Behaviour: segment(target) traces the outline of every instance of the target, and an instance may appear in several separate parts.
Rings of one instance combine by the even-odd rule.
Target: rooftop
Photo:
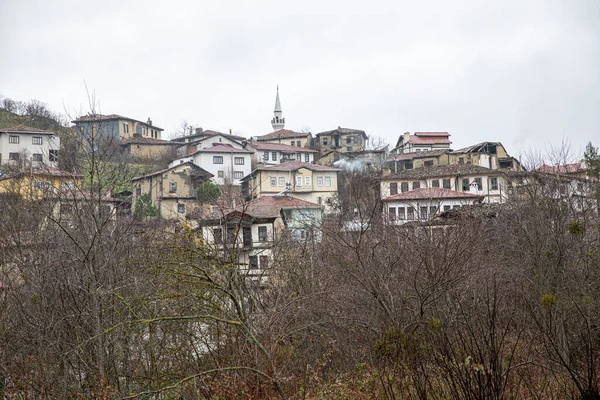
[[[398,160],[396,161],[405,160],[410,160],[414,159],[432,157],[436,157],[449,152],[449,149],[435,149],[433,150],[407,153],[401,154],[393,155],[387,160]]]
[[[229,134],[216,131],[212,130],[202,130],[201,132],[172,139],[172,141],[178,141],[183,142],[189,139],[198,138],[195,140],[200,141],[217,135],[221,135],[237,141],[243,141],[247,138],[237,135]]]
[[[278,196],[264,196],[240,205],[233,210],[256,218],[278,218],[282,209],[319,209],[323,207],[318,204],[287,196],[276,195]]]
[[[167,145],[178,146],[183,143],[153,138],[143,137],[134,137],[134,138],[122,141],[121,145],[134,144],[159,145]]]
[[[462,199],[466,198],[473,199],[482,198],[483,196],[466,192],[461,192],[447,189],[437,188],[421,188],[410,191],[400,193],[383,198],[382,201],[414,200],[435,199]]]
[[[336,168],[317,164],[309,163],[294,161],[290,161],[275,165],[259,168],[256,170],[264,170],[287,171],[294,171],[299,169],[304,168],[314,171],[342,171],[338,168]]]
[[[465,175],[498,175],[502,173],[502,171],[469,164],[454,164],[450,165],[442,165],[404,170],[381,178],[382,180],[399,179],[424,179],[432,177],[439,177]]]
[[[306,137],[312,134],[309,132],[296,132],[291,130],[285,129],[281,129],[261,136],[259,136],[255,139],[258,141],[266,141],[270,140],[287,138]]]
[[[333,130],[321,132],[316,135],[317,137],[323,135],[329,135],[334,133],[337,132],[341,134],[360,134],[364,136],[365,137],[367,137],[365,131],[356,129],[337,127],[339,128]]]
[[[110,114],[106,115],[100,114],[94,114],[92,115],[88,115],[82,116],[77,119],[72,121],[72,123],[85,122],[103,121],[122,120],[127,120],[137,122],[146,125],[150,126],[155,129],[162,131],[165,129],[154,126],[150,123],[123,116],[116,114]]]
[[[11,133],[37,133],[54,134],[54,132],[49,131],[31,127],[24,125],[19,125],[8,128],[0,128],[0,132]]]
[[[265,151],[280,151],[284,153],[290,153],[305,152],[318,153],[318,151],[306,148],[293,146],[279,143],[263,143],[259,142],[252,145],[256,150]]]
[[[161,170],[156,171],[142,176],[132,178],[131,181],[134,181],[151,177],[164,174],[164,173],[180,168],[184,166],[188,166],[195,170],[197,175],[203,175],[207,177],[212,177],[214,175],[195,164],[190,161],[180,164],[179,164],[172,167]]]
[[[248,154],[252,154],[252,151],[236,148],[228,144],[223,143],[215,144],[211,147],[200,149],[198,149],[191,154],[204,153],[231,153]]]
[[[555,166],[543,165],[535,170],[538,172],[545,174],[553,174],[557,175],[566,174],[575,174],[585,172],[585,168],[581,167],[581,163],[574,163],[568,164]]]

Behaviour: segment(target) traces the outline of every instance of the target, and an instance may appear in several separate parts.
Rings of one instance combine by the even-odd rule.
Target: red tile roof
[[[256,218],[276,218],[280,216],[280,211],[283,209],[289,209],[296,208],[300,209],[315,208],[322,208],[322,206],[318,204],[295,198],[288,196],[264,196],[238,206],[233,210]]]
[[[318,153],[318,151],[301,147],[298,147],[284,144],[276,143],[256,143],[252,145],[255,149],[262,151],[280,151],[284,153],[294,153],[303,152]]]
[[[53,134],[54,132],[31,127],[24,125],[19,125],[9,128],[4,128],[0,129],[0,132],[4,132],[9,133],[13,132],[34,133],[42,133]]]
[[[422,137],[412,135],[414,136],[410,136],[407,142],[409,143],[416,144],[449,144],[453,143],[446,137],[440,136],[437,137],[429,136]]]
[[[285,129],[281,129],[267,134],[265,135],[259,136],[255,139],[258,141],[264,141],[285,138],[291,138],[311,136],[311,132],[305,133],[301,132],[297,132],[290,130]]]
[[[383,198],[382,201],[412,200],[429,199],[457,199],[470,198],[474,199],[484,197],[479,195],[466,192],[460,192],[452,190],[439,188],[422,188],[420,189],[416,189],[412,191],[404,192]]]
[[[452,136],[447,132],[414,132],[415,137],[416,136],[423,137],[446,137]]]
[[[543,165],[535,170],[540,173],[549,174],[559,174],[557,175],[566,174],[573,174],[585,172],[585,169],[581,167],[581,163],[575,163],[571,164],[568,164],[556,166]]]

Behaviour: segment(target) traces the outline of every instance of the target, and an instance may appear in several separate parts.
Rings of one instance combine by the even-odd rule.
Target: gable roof
[[[29,133],[50,134],[54,134],[54,132],[31,127],[24,125],[20,124],[9,128],[2,128],[0,129],[0,133]]]
[[[153,138],[145,137],[134,137],[134,138],[122,141],[121,145],[125,146],[126,145],[136,144],[153,145],[164,145],[179,146],[183,144],[179,142],[175,142],[167,140]]]
[[[235,141],[245,141],[246,139],[245,137],[237,135],[229,134],[212,130],[201,130],[203,131],[193,134],[189,135],[185,135],[171,140],[176,141],[185,142],[186,140],[189,142],[200,141],[219,135],[226,137]],[[196,138],[196,140],[190,140]]]
[[[356,129],[337,127],[339,128],[328,131],[321,132],[316,134],[317,137],[324,135],[330,135],[336,132],[342,134],[358,134],[362,135],[366,140],[368,137],[365,132],[366,131]]]
[[[466,192],[462,192],[440,188],[422,188],[400,193],[383,198],[382,201],[414,200],[439,199],[463,199],[468,198],[472,199],[483,198],[484,196]]]
[[[502,143],[498,142],[481,142],[470,146],[455,150],[451,151],[454,153],[464,153],[481,152],[485,152],[487,151],[487,147],[491,145],[494,146],[501,146],[503,147]]]
[[[304,168],[308,169],[312,171],[341,171],[341,169],[317,164],[295,161],[289,161],[291,162],[286,162],[275,165],[267,166],[255,169],[258,170],[262,170],[285,171],[294,171],[299,169]]]
[[[281,129],[261,136],[256,137],[256,141],[265,141],[279,139],[283,139],[300,137],[313,136],[310,132],[305,133],[301,132],[296,132],[292,130],[285,129]]]
[[[263,151],[279,151],[283,153],[294,153],[303,152],[318,153],[318,151],[306,148],[293,146],[279,143],[255,143],[252,145],[256,150]]]
[[[0,180],[16,178],[24,176],[54,177],[71,178],[81,178],[84,176],[78,173],[65,171],[58,168],[34,168],[20,171],[4,173],[0,174]]]
[[[85,115],[78,118],[70,122],[77,124],[81,122],[97,122],[101,121],[122,120],[127,120],[137,122],[142,124],[147,125],[157,130],[164,131],[164,129],[152,125],[147,122],[142,121],[127,117],[122,116],[117,114],[110,114],[106,115],[98,114],[91,115]]]
[[[292,197],[284,195],[277,195],[275,196],[264,196],[235,207],[234,211],[257,218],[278,218],[282,209],[322,209],[321,205]]]
[[[248,154],[252,154],[253,152],[248,150],[236,148],[229,144],[219,143],[215,144],[211,147],[201,149],[197,149],[196,151],[191,154],[192,155],[199,153],[231,153]]]
[[[195,171],[196,175],[201,175],[205,176],[209,178],[213,177],[214,175],[195,164],[190,161],[184,163],[176,165],[172,167],[157,171],[142,176],[131,178],[131,182],[163,174],[172,170],[180,168],[184,166],[189,166]]]
[[[381,180],[402,179],[424,179],[434,177],[438,177],[470,175],[498,175],[502,174],[502,171],[469,164],[453,164],[449,165],[441,165],[404,170],[381,178]]]
[[[581,166],[581,163],[571,163],[573,164],[568,164],[555,166],[551,166],[544,164],[540,167],[535,170],[540,173],[547,174],[562,175],[582,173],[587,170]]]
[[[387,160],[389,161],[396,160],[394,161],[409,160],[422,158],[433,157],[437,157],[443,154],[450,152],[450,149],[436,149],[432,150],[418,152],[415,152],[393,155]]]

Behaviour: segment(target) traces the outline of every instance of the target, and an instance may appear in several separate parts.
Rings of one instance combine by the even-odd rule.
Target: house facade
[[[501,142],[483,142],[471,146],[456,150],[451,151],[448,155],[448,164],[470,164],[493,169],[500,169],[518,171],[522,169],[519,161],[508,154]]]
[[[449,139],[450,135],[448,132],[416,132],[413,134],[406,132],[399,137],[395,147],[391,151],[392,154],[402,154],[415,152],[428,151],[439,149],[449,149],[451,142]]]
[[[441,165],[430,167],[405,170],[397,173],[382,176],[380,180],[380,194],[382,199],[398,194],[425,188],[437,188],[461,192],[465,192],[483,196],[483,201],[487,203],[505,203],[510,195],[508,190],[509,182],[504,171],[491,169],[473,165],[455,165]]]
[[[312,240],[321,241],[322,206],[288,196],[265,196],[240,205],[231,210],[222,213],[199,221],[201,236],[204,242],[215,247],[221,252],[236,260],[239,266],[249,274],[255,276],[262,276],[268,271],[274,260],[276,247],[280,249],[291,247],[296,243]]]
[[[174,139],[173,142],[179,143],[179,147],[177,149],[177,157],[184,157],[191,154],[200,149],[211,147],[218,144],[222,144],[229,145],[235,148],[244,149],[244,145],[246,142],[246,138],[236,135],[223,133],[210,130],[202,130],[202,128],[196,128],[196,134],[182,137],[178,139]]]
[[[197,187],[211,178],[212,174],[190,162],[186,162],[167,169],[158,171],[132,179],[132,203],[135,208],[138,199],[145,194],[149,195],[152,205],[157,208],[159,219],[185,221],[186,214],[196,211],[200,206],[199,202],[196,199],[196,191]]]
[[[35,168],[47,167],[52,168],[57,168],[60,154],[60,138],[53,132],[21,125],[10,128],[6,128],[0,129],[0,165],[22,165],[25,163]]]
[[[261,167],[256,169],[242,180],[242,192],[247,199],[252,199],[284,193],[290,196],[310,202],[326,206],[326,211],[331,211],[338,194],[338,174],[341,170],[337,168],[308,163],[293,161],[271,166]]]
[[[393,224],[401,224],[412,221],[426,221],[432,219],[441,213],[446,211],[468,205],[479,203],[483,201],[484,196],[479,194],[468,192],[461,192],[453,190],[438,188],[421,188],[410,191],[402,192],[381,199],[384,205],[384,211],[388,221]]]
[[[73,121],[77,129],[79,135],[86,140],[97,138],[111,138],[121,140],[130,139],[137,137],[157,139],[161,139],[163,129],[155,126],[150,118],[145,122],[115,114],[106,115],[98,114],[94,114],[81,117]]]
[[[81,187],[81,183],[82,175],[63,171],[57,168],[33,168],[29,169],[6,173],[0,176],[0,194],[5,195],[14,195],[29,199],[42,199],[50,196],[54,198],[58,194]]]
[[[254,151],[254,157],[257,162],[267,165],[275,165],[284,162],[294,161],[310,163],[315,162],[315,155],[319,153],[315,150],[304,147],[298,147],[279,143],[259,142],[255,142],[245,148],[249,149],[251,146]]]
[[[149,160],[155,161],[160,159],[171,158],[175,158],[177,148],[182,145],[181,143],[159,139],[148,138],[139,136],[129,139],[122,140],[121,147],[124,152],[130,155],[133,159],[138,161]]]
[[[317,146],[321,151],[322,153],[327,151],[334,150],[342,153],[364,151],[368,137],[365,132],[361,130],[338,127],[339,128],[329,131],[321,132],[316,135],[316,140]]]
[[[251,151],[234,147],[228,144],[216,144],[209,147],[196,150],[195,152],[188,156],[174,160],[170,165],[171,167],[188,162],[191,162],[201,167],[213,175],[212,180],[219,185],[230,184],[237,186],[241,185],[241,179],[251,173],[251,164],[253,152]]]

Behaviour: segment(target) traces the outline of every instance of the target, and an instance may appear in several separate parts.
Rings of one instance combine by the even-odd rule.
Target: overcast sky
[[[63,1],[0,0],[0,94],[18,100],[40,99],[58,112],[66,108],[74,115],[90,111],[84,81],[100,103],[99,112],[119,114],[144,121],[150,116],[156,125],[165,129],[166,136],[178,129],[184,119],[194,126],[252,136],[269,133],[277,84],[287,128],[316,133],[339,126],[363,129],[369,134],[393,142],[405,131],[449,131],[454,149],[483,141],[501,141],[513,157],[533,147],[543,150],[568,138],[574,151],[582,151],[588,140],[600,146],[600,0],[438,1],[233,1]]]

